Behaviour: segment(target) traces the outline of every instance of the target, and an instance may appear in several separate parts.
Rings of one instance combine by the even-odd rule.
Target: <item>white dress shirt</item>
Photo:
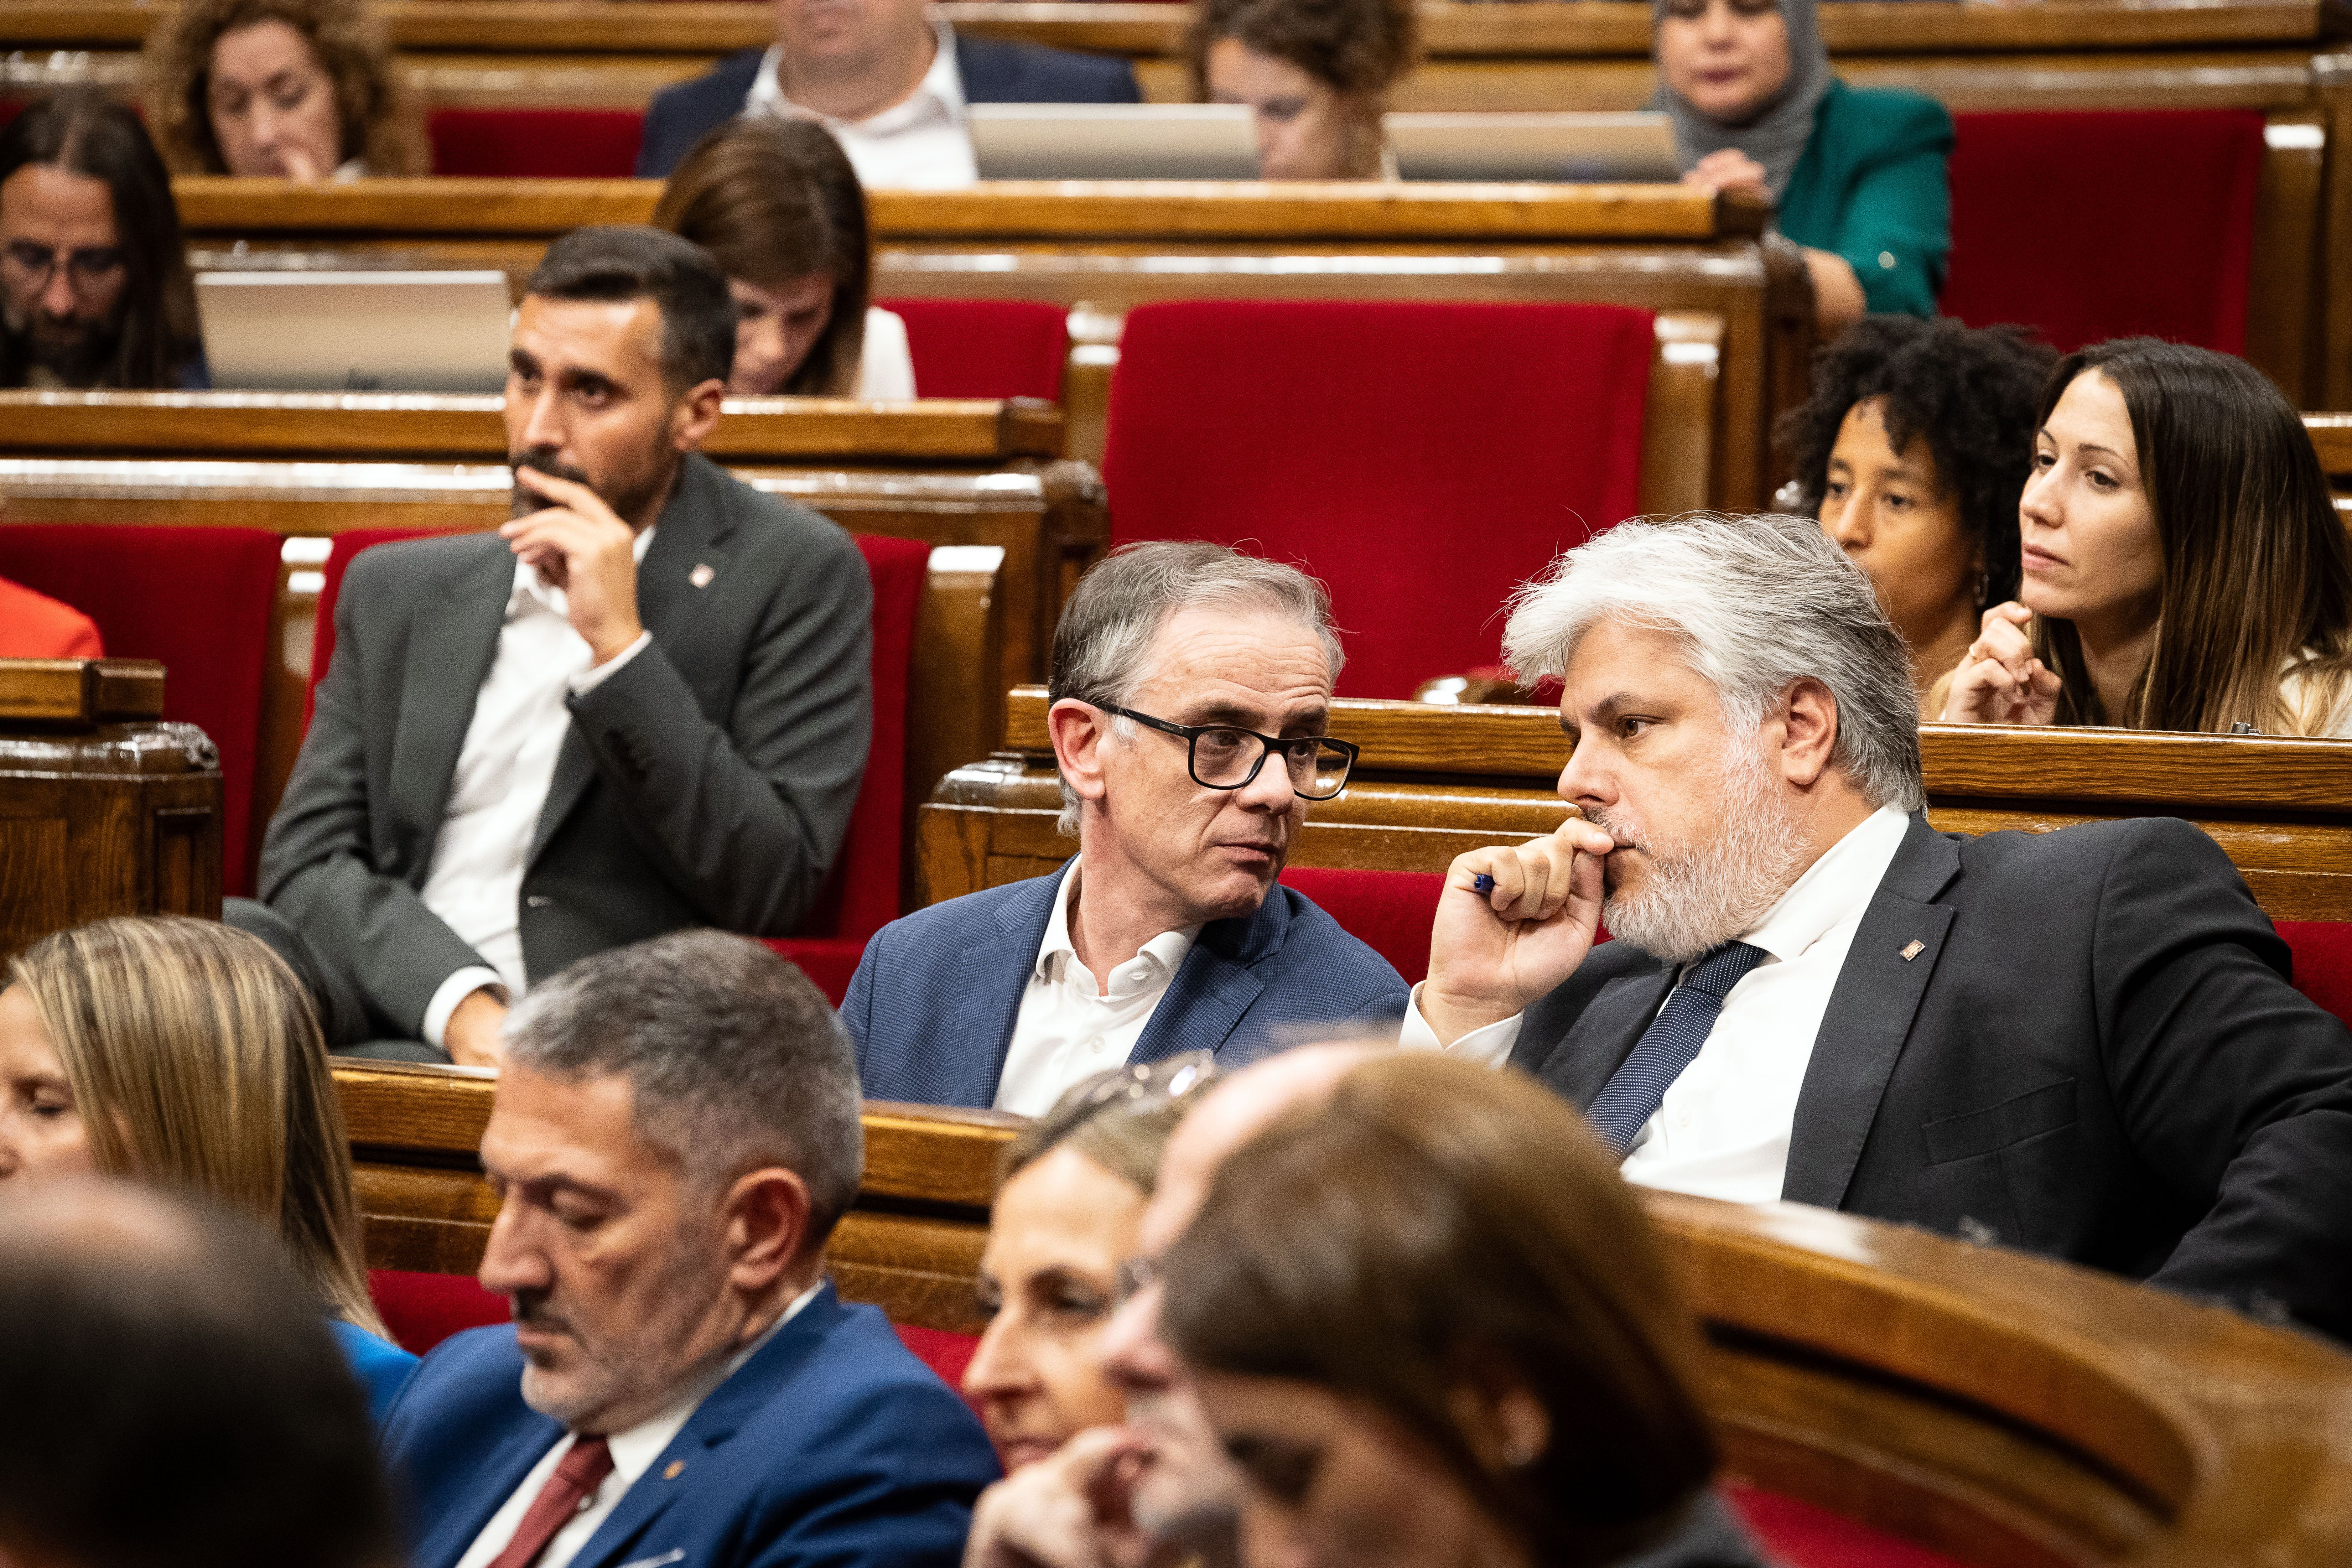
[[[866,189],[945,189],[972,184],[977,179],[977,168],[967,128],[966,103],[952,30],[945,22],[934,21],[937,45],[934,61],[910,95],[901,101],[861,121],[840,121],[791,102],[783,94],[777,71],[782,57],[782,44],[772,45],[762,58],[744,106],[746,115],[810,119],[833,133]]]
[[[420,1026],[422,1039],[442,1048],[448,1017],[473,990],[502,987],[509,1000],[520,1000],[528,984],[520,933],[520,903],[526,860],[571,721],[565,697],[593,690],[635,658],[650,641],[649,632],[605,664],[592,668],[593,651],[571,626],[563,590],[544,584],[535,569],[519,561],[492,662],[476,700],[421,896],[425,906],[486,961],[487,966],[467,966],[448,976],[436,991]],[[633,553],[641,566],[656,530],[648,526],[634,540]]]
[[[866,313],[859,366],[851,395],[863,400],[907,400],[918,397],[908,335],[904,320],[889,310],[869,307]]]
[[[1880,807],[1825,852],[1739,940],[1764,950],[1766,958],[1732,987],[1700,1053],[1667,1089],[1660,1110],[1643,1126],[1621,1170],[1627,1180],[1653,1187],[1739,1202],[1772,1202],[1781,1196],[1795,1107],[1827,1005],[1861,921],[1908,831],[1908,817],[1893,807]],[[1466,1033],[1447,1048],[1452,1055],[1499,1067],[1510,1057],[1524,1016]],[[1441,1049],[1420,1010],[1415,986],[1400,1040],[1404,1048]]]
[[[565,1568],[604,1522],[621,1500],[675,1439],[700,1404],[738,1371],[813,1299],[822,1286],[822,1280],[795,1298],[773,1324],[716,1368],[692,1383],[664,1410],[632,1427],[606,1436],[614,1468],[583,1507],[551,1540],[532,1568]],[[578,1437],[574,1431],[561,1437],[494,1514],[457,1563],[457,1568],[483,1568],[509,1544],[532,1503]]]
[[[1200,923],[1160,934],[1145,943],[1136,957],[1112,970],[1106,993],[1076,954],[1069,936],[1067,907],[1078,892],[1082,866],[1075,860],[1053,905],[1032,974],[1022,997],[995,1102],[997,1110],[1032,1116],[1044,1114],[1067,1089],[1094,1074],[1126,1062],[1201,931]]]

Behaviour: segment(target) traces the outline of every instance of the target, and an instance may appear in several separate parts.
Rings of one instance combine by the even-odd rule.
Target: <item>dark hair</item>
[[[2147,338],[2129,338],[2090,347],[2062,359],[2045,384],[2037,427],[2079,375],[2097,370],[2120,389],[2131,421],[2141,479],[2152,510],[2164,564],[2154,647],[2120,714],[2105,713],[2071,621],[2037,617],[2032,631],[2037,652],[2063,681],[2055,721],[2223,733],[2242,721],[2269,733],[2294,733],[2322,725],[2352,679],[2352,549],[2311,441],[2295,409],[2265,376],[2235,356]],[[2281,676],[2292,667],[2314,685],[2317,704],[2299,716],[2282,699]]]
[[[182,0],[174,13],[151,34],[143,53],[147,112],[165,160],[176,174],[226,174],[226,168],[210,115],[210,75],[214,47],[221,36],[266,22],[281,21],[303,36],[334,88],[340,129],[339,159],[360,158],[370,175],[411,175],[429,173],[429,153],[416,114],[398,82],[387,31],[365,0]]]
[[[864,1166],[859,1082],[853,1047],[821,991],[797,968],[756,941],[711,931],[682,931],[583,959],[530,993],[506,1024],[507,1060],[530,1070],[567,1079],[620,1074],[629,1081],[640,1132],[679,1161],[693,1180],[709,1188],[772,1163],[793,1169],[809,1184],[812,1206],[811,1246],[820,1244],[854,1198]]]
[[[170,389],[179,385],[185,369],[202,352],[191,278],[184,258],[181,227],[168,174],[134,111],[91,88],[69,89],[34,103],[0,132],[0,184],[27,166],[50,166],[106,184],[126,274],[120,333],[112,362],[99,374],[98,385],[125,389]],[[23,385],[27,367],[0,349],[0,385]]]
[[[1828,467],[1843,422],[1854,405],[1877,398],[1889,446],[1899,454],[1917,437],[1925,439],[1941,485],[1951,494],[1983,564],[1984,579],[1977,611],[2014,598],[2020,583],[2019,499],[2032,459],[2035,405],[2057,353],[2018,326],[1969,329],[1954,320],[1869,315],[1847,329],[1816,354],[1810,400],[1783,416],[1775,433],[1790,458],[1809,513],[1817,515],[1826,490]]]
[[[620,302],[651,297],[660,310],[663,324],[663,370],[672,388],[680,391],[711,379],[726,382],[733,362],[736,312],[724,274],[708,252],[677,236],[649,226],[591,226],[569,232],[550,245],[526,286],[526,294],[554,300]]]
[[[693,146],[669,177],[651,222],[706,248],[729,278],[775,288],[820,273],[834,279],[828,326],[780,389],[788,395],[845,395],[856,382],[871,289],[870,231],[866,200],[854,169],[835,137],[813,121],[740,116],[709,132]]]
[[[1573,1110],[1530,1079],[1422,1054],[1394,1054],[1354,1068],[1325,1108],[1279,1123],[1222,1163],[1201,1213],[1164,1262],[1163,1332],[1185,1360],[1208,1372],[1305,1382],[1369,1405],[1433,1453],[1476,1502],[1551,1568],[1620,1562],[1671,1530],[1705,1489],[1716,1465],[1712,1432],[1694,1390],[1699,1339],[1643,1215],[1607,1154]],[[1541,1450],[1500,1466],[1482,1458],[1457,1405],[1463,1389],[1499,1384],[1525,1390],[1547,1413],[1549,1436]]]
[[[1381,146],[1379,121],[1387,90],[1413,67],[1419,53],[1417,13],[1412,0],[1201,0],[1184,43],[1195,99],[1208,99],[1208,51],[1218,39],[1232,38],[1255,52],[1285,60],[1351,101],[1350,175],[1369,176],[1378,173]]]
[[[21,1553],[106,1568],[221,1568],[264,1563],[296,1568],[356,1568],[396,1560],[390,1511],[364,1401],[319,1308],[247,1221],[192,1208],[155,1193],[91,1182],[45,1188],[0,1208],[0,1555]]]

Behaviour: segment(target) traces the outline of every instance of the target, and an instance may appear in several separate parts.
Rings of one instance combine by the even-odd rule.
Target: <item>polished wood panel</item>
[[[1925,725],[1920,735],[1931,822],[1947,832],[2046,831],[2077,823],[2137,816],[2179,816],[2214,837],[2273,919],[2352,921],[2352,742],[2080,729]],[[1441,871],[1465,850],[1551,832],[1570,811],[1551,787],[1569,753],[1551,709],[1465,707],[1344,700],[1334,704],[1332,732],[1364,748],[1356,775],[1339,798],[1314,805],[1290,858],[1297,865]],[[1007,754],[950,772],[921,814],[916,852],[925,903],[1045,873],[1076,850],[1053,826],[1060,804],[1044,726],[1044,691],[1030,688],[1010,695]]]
[[[1796,1205],[1738,1206],[1671,1194],[1643,1194],[1707,1337],[1705,1387],[1735,1477],[1822,1506],[1972,1563],[2053,1567],[2128,1560],[2152,1567],[2319,1568],[2352,1544],[2352,1436],[2340,1415],[2352,1399],[2352,1360],[2313,1339],[2063,1265]],[[866,1179],[829,1251],[832,1274],[845,1296],[879,1303],[896,1321],[969,1332],[981,1326],[973,1289],[997,1158],[1021,1120],[988,1112],[868,1102]],[[371,1266],[467,1272],[477,1264],[497,1206],[472,1158],[495,1092],[495,1075],[473,1069],[348,1064],[335,1070],[355,1152]]]
[[[55,931],[109,916],[168,913],[218,918],[222,895],[222,784],[216,750],[202,731],[188,724],[159,722],[166,672],[157,663],[127,660],[0,660],[0,957]]]

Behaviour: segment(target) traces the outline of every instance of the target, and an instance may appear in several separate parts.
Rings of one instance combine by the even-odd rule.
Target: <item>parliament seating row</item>
[[[2352,1542],[2352,1436],[2339,1417],[2352,1393],[2352,1358],[2311,1338],[2039,1258],[1794,1205],[1744,1207],[1654,1193],[1643,1198],[1706,1332],[1705,1378],[1736,1501],[1795,1568],[1925,1568],[1929,1552],[1960,1563],[2043,1568],[2129,1562],[2146,1568],[2333,1563]],[[503,1314],[460,1277],[477,1263],[497,1204],[473,1162],[496,1079],[478,1070],[353,1064],[336,1072],[355,1153],[370,1265],[394,1322],[424,1337]],[[1019,1121],[993,1113],[868,1101],[866,1175],[832,1247],[832,1275],[845,1296],[881,1305],[918,1352],[952,1377],[982,1322],[974,1286],[998,1152]]]
[[[2326,0],[2066,0],[2024,7],[1915,0],[1899,7],[1847,2],[1824,7],[1823,30],[1841,75],[1856,85],[1914,87],[1964,112],[2235,109],[2262,114],[2267,132],[2255,212],[2245,351],[2305,407],[2352,405],[2352,300],[2328,289],[2352,241],[2352,162],[2327,153],[2352,128],[2352,77],[2339,46],[2345,19]],[[699,72],[719,53],[767,40],[769,21],[755,6],[605,0],[395,0],[386,7],[418,91],[436,108],[531,107],[636,110],[662,86]],[[1424,6],[1425,64],[1402,85],[1394,105],[1404,110],[1633,109],[1654,91],[1645,8],[1616,0],[1576,4]],[[1089,4],[953,4],[945,8],[961,28],[1133,58],[1149,99],[1187,94],[1177,6]],[[0,62],[0,92],[30,92],[66,79],[99,79],[128,90],[136,63],[118,51],[136,45],[158,13],[133,0],[37,3],[12,5],[12,36],[46,48]],[[2105,216],[2178,192],[2140,176],[2156,160],[2101,163],[2087,144],[2062,150],[2053,167],[2066,174],[2018,188],[2029,200],[2079,177],[2097,186]],[[1955,272],[1958,312],[1981,285],[2034,282],[2014,253],[1978,246]],[[2116,246],[2158,279],[2157,258],[2197,253],[2212,240],[2203,225],[2150,226],[2156,246]],[[1997,144],[1964,132],[1958,176],[1999,156]],[[2093,295],[2076,300],[2094,313],[2109,303]],[[1965,192],[1959,216],[1964,237],[1972,222]]]

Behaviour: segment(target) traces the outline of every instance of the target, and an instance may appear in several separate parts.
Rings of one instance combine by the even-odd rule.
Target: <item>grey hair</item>
[[[1693,668],[1715,689],[1727,725],[1750,731],[1799,679],[1812,679],[1825,686],[1836,703],[1838,727],[1832,761],[1873,804],[1913,812],[1926,805],[1909,649],[1880,607],[1869,577],[1811,520],[1780,514],[1694,513],[1672,519],[1629,521],[1560,556],[1545,576],[1515,594],[1504,638],[1505,658],[1523,680],[1561,675],[1583,635],[1601,620],[1613,618],[1678,635]]]
[[[1323,647],[1331,679],[1336,681],[1344,659],[1323,584],[1295,567],[1201,541],[1139,542],[1122,546],[1086,574],[1064,607],[1055,634],[1048,683],[1049,702],[1070,699],[1096,705],[1126,706],[1150,674],[1149,656],[1160,626],[1181,609],[1264,607],[1289,616],[1314,632]],[[1079,828],[1078,799],[1064,779],[1058,832],[1074,837]],[[1134,727],[1123,719],[1117,721],[1123,735]]]
[[[799,969],[755,941],[709,930],[678,931],[583,959],[528,994],[504,1025],[506,1058],[516,1066],[566,1079],[620,1074],[631,1084],[635,1128],[648,1142],[678,1162],[691,1183],[714,1189],[751,1170],[780,1164],[799,1173],[811,1191],[811,1247],[821,1245],[855,1197],[864,1163],[859,1084],[852,1045],[820,991]]]

